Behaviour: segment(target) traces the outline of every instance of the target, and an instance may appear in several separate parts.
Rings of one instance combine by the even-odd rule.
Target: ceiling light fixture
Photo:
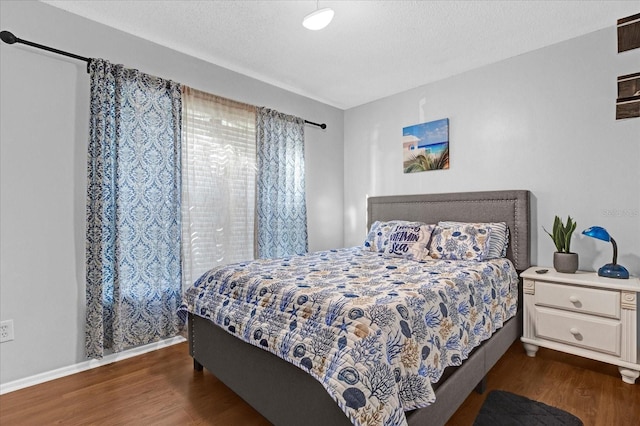
[[[303,20],[303,26],[310,30],[319,30],[324,28],[332,21],[334,14],[334,10],[330,8],[319,9],[319,0],[317,0],[316,9],[315,11],[307,15]]]

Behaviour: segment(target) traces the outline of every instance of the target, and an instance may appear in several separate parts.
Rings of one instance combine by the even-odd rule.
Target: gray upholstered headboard
[[[368,197],[368,229],[375,220],[388,220],[399,219],[432,223],[445,220],[472,222],[506,222],[510,231],[510,239],[507,256],[514,264],[519,272],[530,267],[530,193],[526,190],[507,190],[503,191],[471,192],[416,195]]]

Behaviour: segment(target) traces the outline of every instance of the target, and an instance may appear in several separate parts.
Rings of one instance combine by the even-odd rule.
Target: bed
[[[353,400],[337,402],[308,366],[301,362],[295,365],[282,359],[258,343],[249,344],[233,335],[237,330],[226,327],[228,319],[218,321],[220,327],[212,321],[207,312],[188,312],[189,333],[189,348],[196,370],[206,368],[275,425],[338,425],[387,423],[417,425],[443,425],[475,388],[481,388],[486,374],[521,333],[522,321],[521,311],[503,323],[500,328],[471,352],[462,356],[464,360],[460,366],[448,367],[434,387],[435,401],[429,405],[401,413],[402,419],[394,415],[387,415],[384,420],[362,417],[349,419],[345,413],[354,411]],[[372,197],[368,199],[368,227],[376,221],[405,220],[432,224],[442,221],[477,222],[505,222],[509,230],[509,244],[505,257],[511,261],[517,274],[530,266],[529,236],[530,230],[529,192],[523,190]],[[354,378],[343,373],[341,379],[348,382]],[[515,291],[521,296],[521,281]],[[347,373],[358,374],[351,369],[343,368]],[[330,253],[321,255],[333,261]],[[326,370],[332,365],[328,360]]]

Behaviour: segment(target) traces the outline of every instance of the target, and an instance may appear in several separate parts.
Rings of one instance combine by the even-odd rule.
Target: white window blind
[[[183,288],[189,287],[205,272],[213,267],[254,258],[255,181],[256,177],[255,107],[223,98],[183,86],[182,155],[182,232]]]

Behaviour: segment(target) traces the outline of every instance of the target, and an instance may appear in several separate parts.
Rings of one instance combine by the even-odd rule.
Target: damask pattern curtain
[[[182,155],[182,233],[183,289],[191,286],[203,273],[216,266],[252,259],[254,255],[254,234],[256,167],[256,114],[255,107],[183,86]]]
[[[257,137],[258,165],[256,214],[257,218],[257,249],[259,258],[283,257],[308,252],[307,229],[307,216],[305,196],[304,123],[303,119],[265,108],[258,108],[256,121]]]
[[[101,358],[107,348],[116,351],[174,336],[180,331],[181,324],[175,312],[181,303],[180,235],[180,205],[181,93],[179,84],[151,76],[101,60],[92,60],[90,67],[91,93],[90,134],[88,163],[86,256],[87,274],[86,352],[89,358]]]

